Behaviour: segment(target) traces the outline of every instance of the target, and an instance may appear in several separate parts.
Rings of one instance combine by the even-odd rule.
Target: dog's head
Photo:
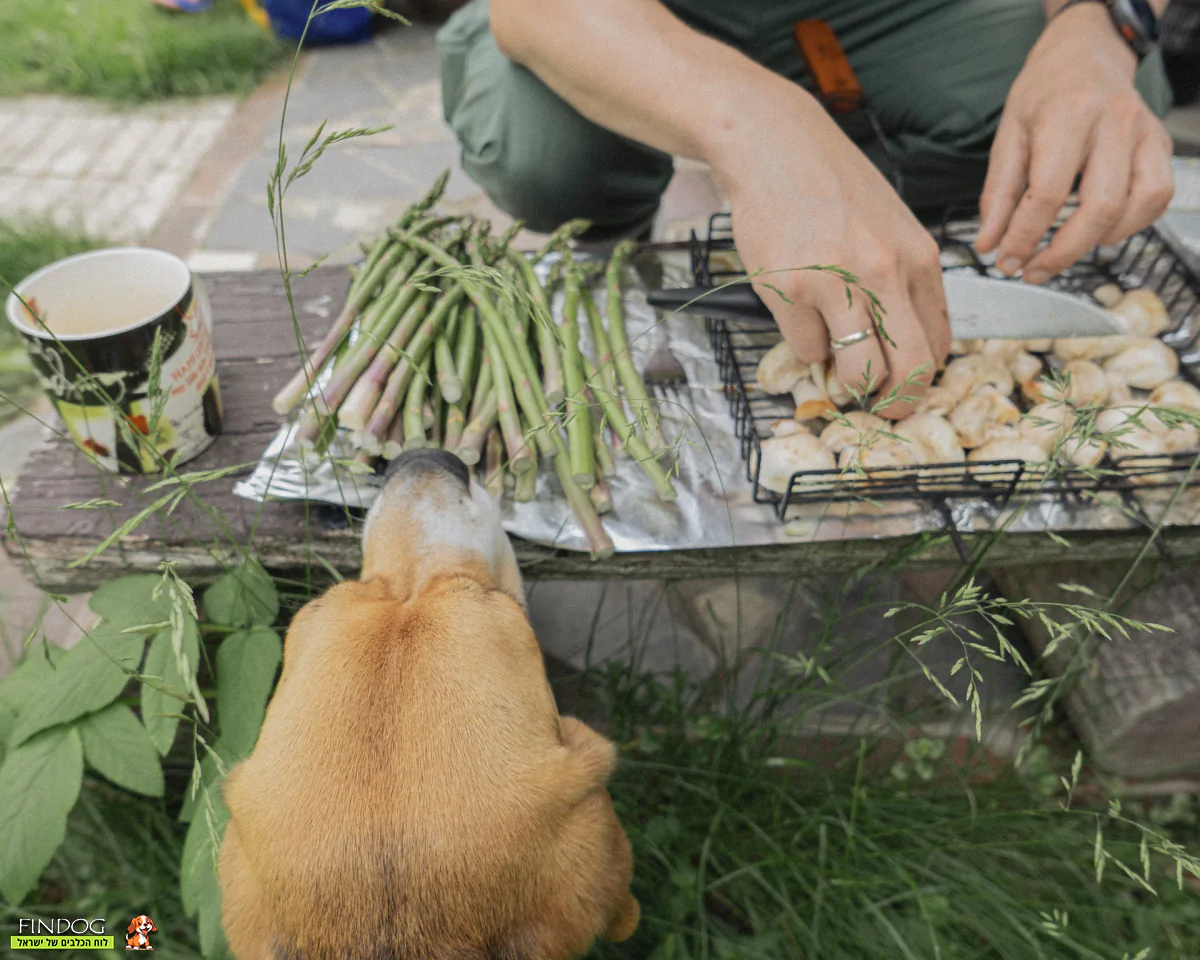
[[[513,551],[501,525],[498,506],[480,485],[471,483],[466,466],[454,455],[437,448],[406,451],[389,464],[385,488],[369,512],[363,536],[363,581],[387,577],[396,596],[413,595],[435,578],[453,572],[463,572],[493,586],[524,605],[520,576]]]
[[[138,933],[145,935],[158,931],[152,919],[145,915],[140,915],[133,918],[127,928],[128,933]]]

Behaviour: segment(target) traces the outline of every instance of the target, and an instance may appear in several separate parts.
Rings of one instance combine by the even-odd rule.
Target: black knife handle
[[[651,291],[648,295],[649,304],[663,311],[680,311],[705,315],[713,318],[747,320],[771,320],[773,315],[749,283],[737,283],[716,289],[703,287],[673,288]]]

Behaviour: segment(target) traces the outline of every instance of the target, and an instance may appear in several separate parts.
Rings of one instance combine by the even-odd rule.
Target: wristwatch
[[[1105,5],[1116,29],[1140,60],[1144,58],[1158,46],[1158,19],[1148,0],[1069,0],[1058,10],[1059,14],[1071,7],[1083,2],[1099,2]]]

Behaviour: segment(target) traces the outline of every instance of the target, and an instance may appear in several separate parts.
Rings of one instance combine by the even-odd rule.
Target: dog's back
[[[238,959],[317,960],[347,957],[414,960],[508,960],[571,955],[610,924],[614,896],[628,901],[629,847],[602,784],[614,760],[610,744],[595,735],[582,749],[571,749],[561,731],[536,641],[518,604],[470,577],[450,576],[424,585],[419,595],[396,596],[387,580],[341,584],[298,614],[288,635],[283,673],[253,755],[230,775],[224,792],[233,816],[222,851],[226,930]]]

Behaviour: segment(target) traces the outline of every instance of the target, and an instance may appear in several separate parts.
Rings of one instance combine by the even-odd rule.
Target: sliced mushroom
[[[1014,379],[1006,366],[995,359],[978,354],[973,354],[956,359],[948,364],[940,380],[940,386],[948,391],[960,401],[968,395],[983,391],[995,392],[1006,396],[1014,390]]]
[[[1048,453],[1065,438],[1074,425],[1076,416],[1071,407],[1063,403],[1044,402],[1036,405],[1025,414],[1018,425],[1018,433],[1022,438],[1035,443]]]
[[[1014,429],[991,440],[987,443],[969,452],[967,456],[968,464],[980,464],[992,461],[1016,460],[1029,465],[1044,464],[1047,455],[1040,446],[1020,436]],[[976,466],[968,468],[976,475],[983,474],[985,478],[998,481],[1004,479],[997,474],[988,475],[992,470]]]
[[[932,413],[916,413],[899,421],[892,430],[894,434],[907,440],[914,446],[918,463],[948,463],[963,462],[965,455],[956,430],[946,418]]]
[[[1163,302],[1156,292],[1145,288],[1138,288],[1126,292],[1117,303],[1109,307],[1109,313],[1119,319],[1129,334],[1135,337],[1146,338],[1156,337],[1170,326],[1170,320]]]
[[[801,421],[816,420],[837,409],[826,393],[823,385],[818,383],[811,379],[803,379],[796,382],[790,391],[796,404],[794,416],[796,420]]]
[[[882,418],[864,411],[850,411],[840,415],[826,426],[820,435],[820,441],[824,447],[832,453],[838,453],[845,449],[864,445],[882,430],[887,430],[887,424]]]
[[[802,431],[782,436],[771,437],[761,442],[761,465],[759,473],[759,483],[766,488],[779,493],[786,493],[792,476],[798,473],[836,469],[833,455],[810,433]],[[810,481],[800,477],[799,482],[819,482],[829,478],[814,478]]]
[[[1065,363],[1075,360],[1100,360],[1117,354],[1129,344],[1131,338],[1121,335],[1088,338],[1084,337],[1059,339],[1054,342],[1053,354],[1060,362]]]
[[[1110,382],[1102,368],[1089,360],[1072,360],[1062,366],[1062,373],[1065,384],[1065,395],[1058,382],[1042,379],[1022,386],[1022,394],[1032,403],[1064,400],[1076,406],[1092,406],[1104,403],[1110,391]]]
[[[1031,353],[1049,353],[1053,348],[1054,341],[1050,338],[1039,338],[1024,341],[1024,349]]]
[[[951,391],[939,384],[934,384],[926,389],[925,393],[915,404],[914,413],[926,413],[937,414],[945,416],[956,406],[958,399]]]
[[[838,454],[838,468],[847,472],[864,473],[872,480],[888,479],[896,476],[899,470],[919,463],[919,451],[916,444],[895,437],[877,436],[863,445],[844,449]]]
[[[1176,377],[1179,366],[1178,356],[1174,350],[1157,338],[1148,338],[1134,341],[1106,362],[1105,369],[1110,375],[1121,378],[1132,387],[1151,390]]]
[[[1060,451],[1060,459],[1079,467],[1089,468],[1096,467],[1102,460],[1107,450],[1107,443],[1092,438],[1071,437],[1064,442]]]
[[[1010,371],[1013,375],[1014,379],[1019,386],[1033,382],[1043,370],[1043,363],[1041,359],[1033,354],[1023,351],[1015,356],[1009,366]]]
[[[963,447],[971,449],[984,445],[1005,429],[1019,423],[1020,411],[1008,398],[997,393],[982,393],[969,396],[950,413],[948,420],[955,430]]]
[[[780,341],[763,356],[758,365],[756,373],[756,379],[760,388],[768,394],[777,395],[789,393],[797,381],[811,377],[809,365],[801,362],[792,352],[786,341]]]
[[[1181,380],[1171,380],[1157,386],[1150,395],[1149,400],[1150,404],[1154,405],[1174,408],[1182,411],[1193,412],[1200,411],[1200,390],[1188,382]]]
[[[1124,293],[1120,286],[1114,283],[1108,283],[1100,286],[1091,292],[1093,297],[1102,307],[1110,308],[1116,305],[1124,295]]]

